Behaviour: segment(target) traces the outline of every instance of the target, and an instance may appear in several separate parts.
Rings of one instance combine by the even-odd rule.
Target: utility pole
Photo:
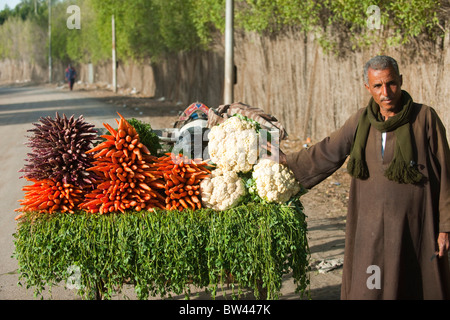
[[[115,31],[115,22],[114,15],[112,15],[112,72],[113,88],[114,92],[117,92],[117,69],[116,50]]]
[[[233,89],[234,83],[234,42],[233,38],[234,28],[234,0],[226,0],[225,42],[225,67],[224,96],[224,104],[229,104],[233,103],[234,97]]]
[[[51,38],[51,10],[52,6],[51,4],[51,0],[48,0],[48,28],[49,46],[49,56],[48,60],[49,66],[49,83],[52,83],[52,57]]]

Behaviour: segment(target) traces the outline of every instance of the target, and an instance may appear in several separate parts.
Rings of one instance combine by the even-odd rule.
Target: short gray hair
[[[389,68],[392,67],[397,74],[399,76],[400,76],[398,64],[397,64],[396,60],[389,56],[379,55],[372,58],[366,63],[364,67],[364,71],[363,75],[365,84],[368,84],[368,69],[370,68],[376,70],[384,70]]]

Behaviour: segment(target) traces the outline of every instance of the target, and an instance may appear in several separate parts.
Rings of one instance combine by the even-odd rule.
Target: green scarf
[[[384,175],[390,180],[400,183],[417,183],[421,181],[422,175],[417,168],[411,138],[411,127],[410,122],[413,109],[413,101],[411,97],[407,92],[402,90],[402,96],[401,101],[403,108],[399,113],[385,121],[381,117],[379,105],[371,98],[368,105],[362,114],[359,120],[348,163],[347,168],[350,175],[356,178],[364,180],[369,177],[369,173],[365,158],[365,149],[370,127],[372,126],[381,132],[385,132],[394,131],[396,138],[396,144],[394,152],[394,157]]]

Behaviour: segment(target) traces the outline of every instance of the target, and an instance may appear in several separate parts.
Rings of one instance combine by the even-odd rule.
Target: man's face
[[[369,68],[368,71],[368,82],[365,86],[372,96],[374,100],[380,107],[380,112],[383,116],[388,117],[395,115],[399,111],[397,107],[401,97],[402,76],[397,75],[394,69],[392,67],[382,70],[376,70]]]

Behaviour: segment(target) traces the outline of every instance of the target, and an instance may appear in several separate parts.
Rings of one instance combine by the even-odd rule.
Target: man
[[[75,69],[69,64],[65,71],[65,77],[67,82],[68,80],[69,87],[72,92],[73,88],[73,87],[75,79],[77,74]]]
[[[343,274],[341,292],[341,299],[450,299],[450,277],[448,256],[450,224],[450,152],[444,126],[436,113],[431,107],[413,102],[411,96],[401,88],[402,80],[396,61],[388,56],[377,56],[368,61],[364,69],[365,86],[372,96],[367,107],[361,109],[348,119],[341,128],[310,148],[286,155],[280,151],[280,160],[290,167],[302,185],[309,189],[321,182],[342,166],[348,157],[347,170],[352,177],[348,206]]]

